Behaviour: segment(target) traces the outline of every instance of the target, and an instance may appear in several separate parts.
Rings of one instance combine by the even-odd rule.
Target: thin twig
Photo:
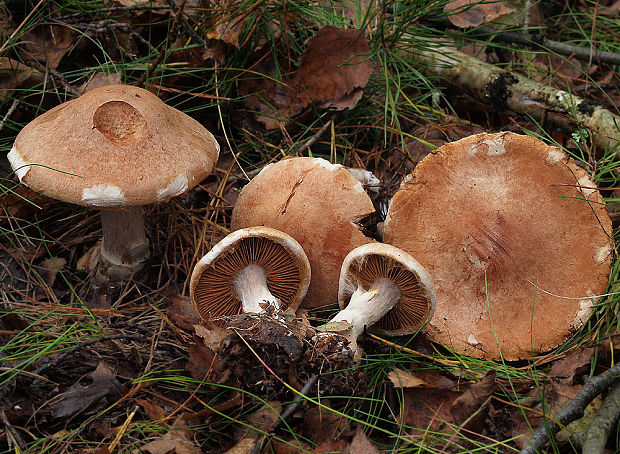
[[[557,422],[544,419],[533,436],[529,441],[528,445],[519,453],[523,454],[534,454],[542,450],[546,444],[550,436],[553,436],[568,424],[583,417],[585,408],[600,394],[608,388],[616,381],[620,379],[620,362],[606,371],[588,381],[583,388],[571,402],[571,403],[556,415]]]
[[[8,110],[6,114],[0,122],[0,132],[4,127],[5,123],[12,113],[13,113],[20,101],[17,98],[13,100],[12,104]]]
[[[513,43],[541,49],[547,51],[551,51],[563,55],[573,56],[580,60],[588,62],[593,59],[602,63],[615,64],[620,64],[620,53],[604,51],[598,51],[592,47],[590,48],[572,45],[547,39],[539,34],[526,34],[508,31],[500,32],[490,27],[479,27],[474,33],[483,37],[492,37],[492,39],[502,42]]]
[[[341,111],[335,111],[331,116],[329,120],[308,140],[303,144],[296,150],[296,154],[301,155],[315,143],[331,125],[339,115]]]

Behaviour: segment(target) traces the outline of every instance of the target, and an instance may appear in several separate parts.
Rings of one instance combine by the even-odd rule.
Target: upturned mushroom
[[[302,247],[290,236],[275,229],[260,226],[237,230],[228,235],[211,249],[195,266],[190,280],[190,297],[201,319],[217,323],[226,317],[243,312],[259,313],[265,311],[296,311],[308,289],[311,274],[310,265]]]
[[[264,225],[283,231],[297,240],[306,252],[313,271],[313,279],[301,307],[311,308],[333,304],[337,301],[339,269],[346,254],[354,248],[373,241],[362,233],[356,222],[374,212],[374,207],[362,184],[341,165],[334,165],[323,159],[300,157],[287,159],[267,166],[243,188],[233,210],[231,225],[232,230],[257,225]]]
[[[401,188],[393,197],[385,224],[384,241],[410,252],[428,270],[437,291],[437,309],[427,331],[431,339],[461,353],[473,356],[512,360],[529,358],[557,347],[587,321],[599,296],[604,293],[608,282],[614,245],[611,224],[600,194],[588,174],[562,151],[533,138],[512,133],[474,135],[438,148],[425,158],[404,181]]]
[[[357,340],[364,329],[369,328],[373,331],[390,335],[415,334],[433,315],[435,304],[435,291],[429,274],[411,255],[393,246],[381,243],[372,243],[355,248],[345,257],[340,273],[338,299],[341,311],[319,329],[326,332],[336,332],[346,337],[349,341],[350,348],[359,356]]]
[[[20,181],[34,190],[62,201],[101,209],[103,236],[98,276],[100,280],[114,280],[126,278],[141,267],[149,254],[141,205],[162,202],[187,191],[208,176],[218,157],[219,147],[212,134],[191,117],[169,106],[149,91],[128,85],[110,85],[95,89],[75,99],[57,106],[27,124],[18,135],[8,156],[9,161]]]

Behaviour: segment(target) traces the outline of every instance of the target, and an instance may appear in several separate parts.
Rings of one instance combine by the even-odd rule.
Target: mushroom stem
[[[131,274],[140,269],[149,255],[148,241],[146,237],[142,209],[139,205],[116,210],[101,210],[101,218],[103,237],[101,251],[101,262],[98,273],[98,280],[102,281],[127,279]]]
[[[255,264],[250,264],[241,270],[233,279],[233,287],[242,302],[243,312],[250,313],[257,313],[264,312],[266,307],[265,304],[272,307],[277,311],[280,307],[280,300],[276,297],[272,295],[267,286],[267,279],[265,271],[262,266]]]
[[[374,281],[368,290],[365,290],[360,283],[357,288],[353,293],[347,306],[332,318],[328,323],[328,325],[335,322],[347,322],[351,326],[346,336],[350,342],[350,348],[355,351],[357,357],[357,339],[366,326],[371,326],[382,318],[399,300],[401,296],[401,292],[398,286],[388,278],[379,278]]]

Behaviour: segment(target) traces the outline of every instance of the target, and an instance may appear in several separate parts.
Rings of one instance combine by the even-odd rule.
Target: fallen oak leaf
[[[477,0],[452,0],[445,5],[443,11],[448,14],[448,20],[454,25],[461,28],[467,28],[474,27],[491,22],[516,10],[506,5],[504,2],[495,0],[488,2]]]
[[[92,404],[109,395],[120,394],[121,386],[112,370],[107,364],[102,361],[90,375],[93,381],[90,385],[84,386],[79,383],[75,383],[65,392],[58,396],[56,401],[52,405],[52,410],[56,418],[60,418],[71,417],[84,411]]]

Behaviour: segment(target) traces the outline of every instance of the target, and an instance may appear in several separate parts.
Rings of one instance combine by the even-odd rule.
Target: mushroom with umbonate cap
[[[458,352],[473,356],[510,360],[525,359],[555,348],[586,322],[599,295],[605,292],[609,277],[614,243],[611,223],[600,194],[588,174],[562,151],[534,138],[512,133],[474,135],[438,148],[426,157],[405,180],[401,188],[393,197],[385,224],[385,241],[410,253],[428,270],[437,291],[437,310],[428,328],[430,338]]]
[[[237,230],[228,235],[211,249],[195,266],[190,280],[190,297],[199,315],[203,320],[216,322],[224,317],[238,314],[242,312],[259,313],[265,311],[295,311],[306,294],[310,281],[310,267],[307,257],[298,242],[288,235],[275,229],[261,226]]]
[[[393,246],[380,243],[372,243],[355,248],[346,256],[341,268],[338,297],[339,303],[342,310],[326,324],[320,327],[320,331],[337,332],[345,336],[349,340],[351,349],[357,353],[357,339],[366,327],[370,327],[374,331],[391,335],[413,334],[432,317],[435,305],[435,291],[430,277],[424,268],[409,254]]]
[[[187,191],[208,176],[218,157],[219,147],[212,134],[191,117],[169,106],[149,91],[129,85],[110,85],[95,89],[73,100],[63,103],[31,121],[18,134],[8,158],[19,179],[33,190],[66,202],[101,208],[103,236],[98,277],[103,280],[125,278],[141,267],[149,255],[141,205],[164,201]]]

